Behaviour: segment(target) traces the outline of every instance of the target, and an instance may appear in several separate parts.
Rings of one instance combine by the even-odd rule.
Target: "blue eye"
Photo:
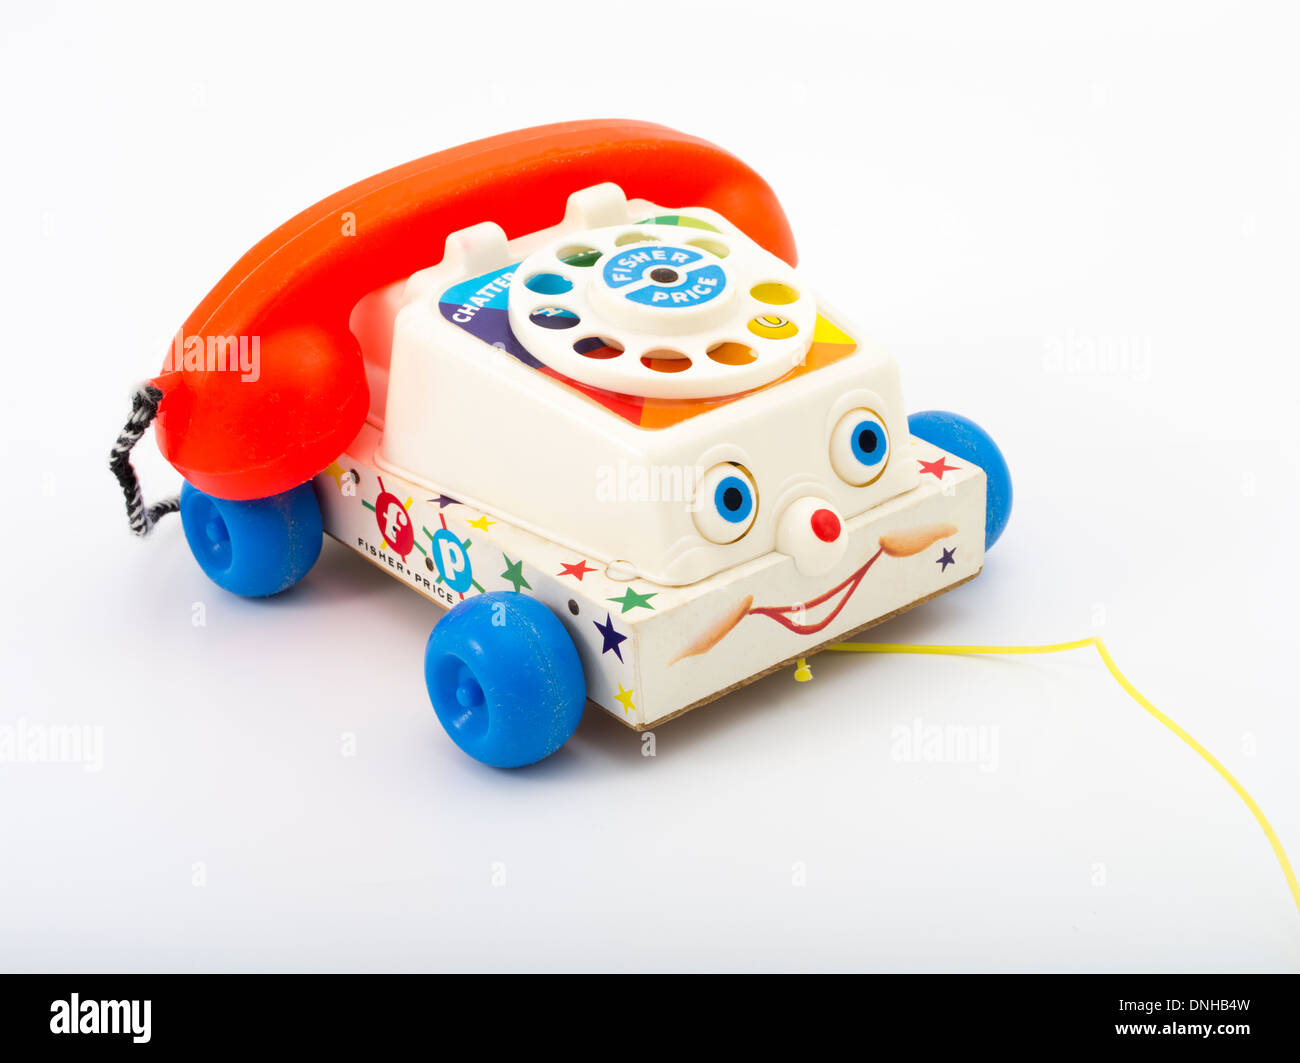
[[[850,438],[853,452],[858,461],[867,466],[874,466],[883,459],[887,450],[886,437],[882,426],[873,418],[868,417],[860,421],[853,427]]]
[[[727,544],[737,541],[747,533],[755,521],[759,502],[757,488],[747,469],[735,462],[722,462],[711,467],[698,482],[691,508],[693,519],[698,530],[708,541],[718,544]]]
[[[890,441],[883,419],[872,410],[859,408],[850,411],[841,417],[831,436],[830,453],[832,466],[837,474],[848,483],[858,486],[864,486],[875,481],[883,472],[888,460]]]
[[[738,524],[744,522],[753,510],[753,494],[749,484],[738,476],[733,475],[726,477],[719,482],[714,493],[714,504],[718,514],[729,523]]]

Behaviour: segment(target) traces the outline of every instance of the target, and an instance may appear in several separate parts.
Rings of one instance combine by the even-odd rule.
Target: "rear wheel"
[[[483,594],[462,601],[436,624],[426,646],[425,667],[426,686],[435,712],[452,740],[468,755],[493,767],[512,768],[539,761],[557,751],[576,730],[587,700],[585,677],[575,646],[560,620],[542,603],[524,594],[506,591]]]
[[[987,482],[986,525],[986,550],[992,547],[1005,529],[1012,508],[1013,490],[1007,462],[990,435],[976,423],[961,415],[944,411],[925,411],[908,416],[909,430],[913,435],[979,467],[985,471]]]
[[[195,559],[209,578],[228,591],[247,597],[263,597],[283,591],[298,582],[311,568],[321,552],[323,532],[320,508],[310,481],[286,492],[263,499],[236,501],[218,499],[186,483],[180,495],[180,510],[186,538]]]

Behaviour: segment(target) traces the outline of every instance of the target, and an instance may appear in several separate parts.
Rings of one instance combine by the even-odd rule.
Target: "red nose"
[[[814,534],[821,540],[828,543],[833,542],[839,537],[841,529],[841,522],[837,515],[829,509],[822,508],[815,510],[811,517],[811,527]]]

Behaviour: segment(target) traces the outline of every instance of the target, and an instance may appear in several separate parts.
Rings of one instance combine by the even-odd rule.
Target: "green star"
[[[503,558],[506,564],[506,571],[502,573],[501,577],[512,584],[515,591],[519,592],[522,588],[533,589],[524,577],[522,571],[522,559],[513,563],[503,552]]]
[[[636,607],[641,607],[653,610],[654,606],[649,603],[650,599],[656,596],[657,592],[642,594],[635,591],[629,586],[623,596],[606,599],[621,604],[621,613],[625,613]]]

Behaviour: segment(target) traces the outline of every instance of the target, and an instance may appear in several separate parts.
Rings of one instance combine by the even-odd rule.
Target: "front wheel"
[[[1012,508],[1013,490],[1007,462],[991,436],[976,423],[958,414],[944,411],[925,411],[910,415],[908,419],[909,430],[913,435],[979,467],[985,471],[987,482],[986,519],[986,550],[990,549],[1004,531]]]
[[[462,601],[435,625],[425,651],[425,681],[435,713],[453,741],[468,755],[488,765],[503,768],[520,767],[545,758],[560,748],[577,728],[585,707],[586,681],[577,650],[559,618],[541,602],[518,592],[489,592]]]
[[[298,582],[316,562],[322,548],[323,532],[321,512],[310,481],[286,492],[263,499],[234,501],[216,498],[185,482],[180,493],[180,510],[184,531],[192,554],[207,576],[224,589],[246,597],[263,597],[283,591]]]

